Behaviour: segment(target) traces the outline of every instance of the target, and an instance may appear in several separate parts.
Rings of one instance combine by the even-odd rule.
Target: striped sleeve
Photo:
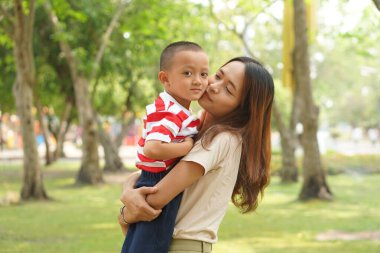
[[[178,134],[181,130],[182,122],[181,118],[177,115],[167,111],[157,111],[147,115],[146,126],[146,131],[147,135],[144,141],[153,140],[157,140],[168,143],[172,141]]]

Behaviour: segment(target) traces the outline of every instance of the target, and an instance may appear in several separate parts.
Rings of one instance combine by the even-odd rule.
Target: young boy
[[[146,107],[146,115],[144,119],[144,127],[142,136],[138,143],[137,159],[136,166],[143,171],[135,187],[153,186],[159,182],[168,172],[175,161],[189,152],[193,146],[192,136],[196,134],[200,121],[193,117],[189,109],[191,101],[199,99],[205,91],[208,81],[208,56],[197,43],[181,41],[168,45],[163,51],[160,58],[160,71],[157,77],[165,89],[154,102]],[[167,253],[171,242],[175,221],[181,198],[181,194],[163,208],[159,217],[150,222],[140,222],[121,227],[125,233],[128,228],[127,235],[123,244],[122,253]],[[123,219],[123,209],[121,209],[121,219]]]

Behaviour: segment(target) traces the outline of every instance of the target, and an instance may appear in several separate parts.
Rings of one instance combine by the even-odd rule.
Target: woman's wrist
[[[129,225],[130,223],[131,222],[127,222],[125,218],[124,212],[125,206],[122,206],[120,209],[120,215],[121,217],[120,222],[124,225]]]

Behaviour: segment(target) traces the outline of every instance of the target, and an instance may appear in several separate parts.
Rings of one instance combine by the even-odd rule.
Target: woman
[[[121,224],[125,221],[129,223],[140,221],[148,221],[158,216],[161,209],[172,199],[184,190],[180,208],[177,216],[173,240],[169,252],[211,252],[211,244],[217,242],[217,231],[227,209],[230,198],[235,205],[241,209],[243,213],[255,210],[258,204],[258,198],[269,182],[269,169],[271,154],[270,134],[271,116],[271,110],[274,94],[274,84],[271,76],[265,68],[258,62],[248,57],[239,57],[230,60],[218,70],[216,74],[209,78],[209,85],[205,93],[198,102],[205,111],[203,125],[193,149],[174,167],[162,181],[152,188],[145,188],[133,189],[134,184],[139,176],[136,172],[128,179],[120,199],[126,206],[119,217]]]

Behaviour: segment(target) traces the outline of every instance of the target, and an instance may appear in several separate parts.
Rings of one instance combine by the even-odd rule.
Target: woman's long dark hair
[[[238,176],[234,188],[232,196],[232,202],[244,213],[255,210],[258,205],[258,198],[259,194],[263,195],[264,188],[269,184],[270,172],[271,148],[271,111],[274,95],[274,85],[272,77],[268,71],[257,61],[248,57],[238,57],[230,60],[225,65],[231,62],[236,61],[242,62],[245,66],[245,74],[243,83],[242,98],[239,106],[229,114],[218,120],[218,122],[203,133],[201,131],[200,135],[203,146],[207,147],[215,136],[220,132],[227,131],[240,135],[242,140],[242,150]]]

